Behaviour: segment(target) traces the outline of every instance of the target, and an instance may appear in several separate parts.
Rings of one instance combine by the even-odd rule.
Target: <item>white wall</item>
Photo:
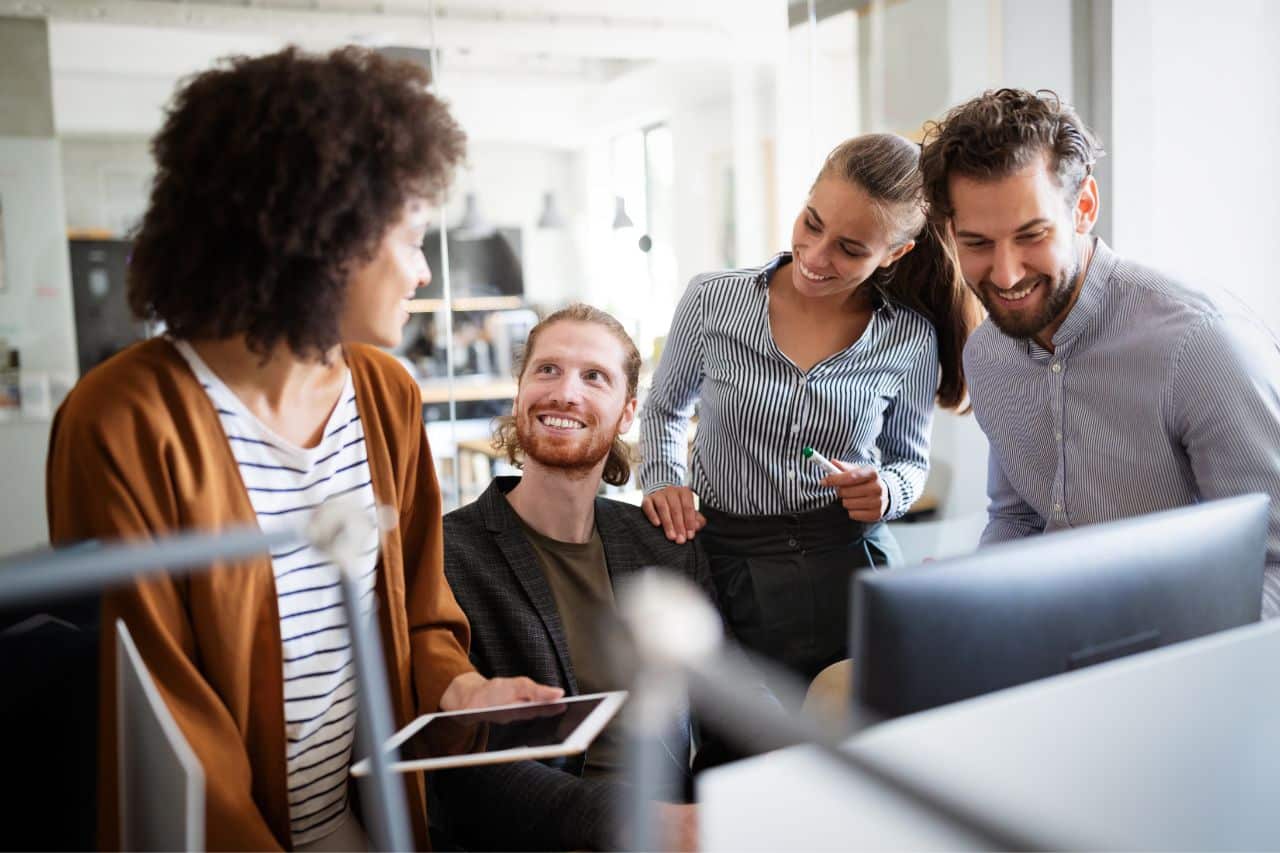
[[[1000,27],[1004,37],[1000,45],[1001,67],[998,71],[998,85],[1034,90],[1051,89],[1065,101],[1074,103],[1073,78],[1073,41],[1072,0],[1019,0],[1000,4]]]
[[[0,18],[0,151],[0,205],[3,209],[3,279],[0,283],[0,336],[20,351],[23,369],[54,375],[63,391],[76,369],[68,255],[65,237],[58,144],[55,140],[46,26],[43,21]],[[0,555],[38,545],[47,540],[44,501],[44,468],[50,423],[48,417],[21,415],[15,419],[0,420],[0,483],[4,505],[0,513]]]
[[[57,142],[52,139],[0,137],[0,202],[4,208],[5,286],[0,292],[0,336],[20,350],[23,368],[51,374],[64,391],[77,368],[71,300],[70,275],[61,192],[61,169]],[[0,555],[39,545],[48,541],[44,499],[44,469],[50,423],[48,418],[25,418],[0,422],[0,483],[4,505],[0,513]]]
[[[1278,255],[1280,180],[1274,150],[1280,106],[1276,52],[1280,39],[1280,12],[1267,0],[1222,0],[1211,5],[1182,0],[1115,0],[1113,10],[1114,188],[1102,187],[1103,201],[1112,203],[1116,251],[1164,270],[1191,285],[1230,288],[1260,311],[1274,328],[1280,326],[1280,295],[1273,281]]]
[[[149,150],[149,141],[145,136],[136,135],[124,137],[63,137],[60,142],[67,229],[104,229],[118,235],[126,234],[137,222],[145,210],[150,181],[154,173],[154,166]]]

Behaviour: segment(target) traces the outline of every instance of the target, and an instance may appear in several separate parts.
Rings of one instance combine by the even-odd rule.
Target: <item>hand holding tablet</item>
[[[443,712],[421,716],[391,738],[386,747],[393,755],[390,768],[393,772],[440,769],[562,756],[583,752],[617,712],[628,695],[624,690],[563,698],[551,701],[513,704],[480,709]],[[352,774],[358,776],[368,774],[369,762],[367,758],[352,766]]]

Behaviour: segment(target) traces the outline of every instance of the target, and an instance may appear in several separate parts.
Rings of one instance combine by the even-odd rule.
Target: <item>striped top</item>
[[[818,486],[825,473],[802,458],[802,447],[811,446],[829,458],[877,467],[890,495],[886,520],[901,516],[919,496],[927,475],[930,431],[939,376],[936,331],[926,318],[907,308],[882,299],[860,339],[803,372],[776,346],[769,321],[769,282],[774,272],[792,256],[783,252],[764,266],[695,276],[677,308],[661,361],[641,415],[641,485],[645,492],[685,483],[687,428],[697,402],[699,421],[693,449],[689,484],[707,505],[724,512],[749,515],[774,515],[811,511],[836,501],[835,490]]]
[[[355,729],[356,687],[351,646],[335,566],[308,544],[272,553],[282,639],[289,803],[293,846],[320,840],[338,828],[347,812],[347,784]],[[332,497],[354,492],[371,510],[375,503],[364,443],[364,436],[350,374],[316,448],[300,449],[268,429],[208,367],[186,341],[174,343],[191,367],[216,409],[261,528],[266,531],[305,520],[306,513]],[[376,532],[371,532],[359,569],[362,603],[371,609],[379,545]]]
[[[1263,615],[1280,615],[1280,348],[1274,335],[1242,304],[1226,293],[1205,294],[1187,289],[1159,273],[1119,258],[1099,239],[1077,301],[1055,335],[1053,354],[1031,341],[1007,338],[988,319],[969,340],[963,356],[975,414],[989,441],[989,521],[981,541],[987,543],[1178,507],[1202,500],[1260,491],[1272,497]]]

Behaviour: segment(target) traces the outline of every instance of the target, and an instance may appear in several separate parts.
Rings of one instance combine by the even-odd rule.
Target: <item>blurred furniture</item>
[[[465,402],[506,400],[508,404],[516,395],[517,385],[516,380],[492,375],[469,377],[456,377],[452,384],[452,399],[459,403]],[[450,384],[446,378],[419,381],[424,406],[430,405],[447,404],[450,398]]]

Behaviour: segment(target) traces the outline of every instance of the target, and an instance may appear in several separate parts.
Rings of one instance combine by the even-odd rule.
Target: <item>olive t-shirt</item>
[[[620,630],[613,591],[602,542],[597,530],[593,529],[590,539],[585,543],[562,542],[540,534],[522,522],[529,542],[538,558],[558,609],[579,691],[584,694],[623,689],[627,686],[611,670],[606,649]],[[587,751],[584,772],[585,777],[620,777],[624,769],[626,741],[620,718],[616,716],[595,739]]]

